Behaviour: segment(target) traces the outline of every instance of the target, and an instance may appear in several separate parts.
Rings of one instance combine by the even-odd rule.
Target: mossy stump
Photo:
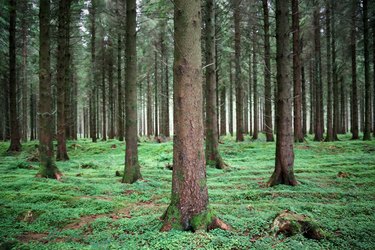
[[[282,234],[288,237],[298,234],[302,234],[305,237],[311,239],[319,240],[325,237],[325,233],[318,224],[318,223],[305,215],[297,214],[289,210],[285,210],[278,215],[274,220],[271,230],[275,232],[275,236]]]

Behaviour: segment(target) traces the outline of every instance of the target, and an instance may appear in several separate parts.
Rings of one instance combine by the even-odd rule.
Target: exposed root
[[[209,226],[208,224],[207,230],[209,231],[215,229],[219,229],[227,231],[232,229],[231,228],[228,224],[227,224],[222,221],[216,217],[215,216],[212,220],[211,224]]]

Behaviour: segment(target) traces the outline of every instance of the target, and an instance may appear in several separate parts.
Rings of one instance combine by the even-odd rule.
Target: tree
[[[10,13],[9,18],[9,98],[10,104],[9,102],[10,108],[10,145],[7,151],[10,152],[17,152],[21,151],[20,134],[20,128],[18,119],[17,100],[17,90],[16,67],[16,0],[10,0],[9,5],[9,9]]]
[[[58,142],[56,156],[56,160],[60,160],[62,161],[69,160],[66,145],[65,126],[66,128],[65,113],[65,84],[67,80],[68,72],[67,68],[69,64],[67,55],[68,51],[67,36],[70,36],[68,27],[69,23],[69,11],[71,0],[59,0],[58,23],[58,39],[57,62],[57,140]]]
[[[39,28],[40,32],[39,37],[39,91],[40,95],[39,100],[39,144],[40,166],[38,176],[49,178],[60,179],[62,175],[58,168],[56,166],[54,161],[53,140],[52,120],[53,118],[52,109],[51,86],[50,57],[50,0],[40,0],[39,19]]]
[[[253,39],[252,41],[253,45],[252,52],[252,56],[253,62],[252,60],[253,86],[253,100],[254,106],[253,104],[254,109],[253,116],[253,120],[254,126],[252,139],[255,140],[259,139],[258,138],[259,130],[259,110],[258,89],[257,91],[258,86],[257,65],[256,43],[256,38],[255,40],[256,33],[256,29],[254,24],[252,28],[253,35]]]
[[[351,97],[351,128],[352,138],[350,138],[354,140],[359,138],[358,114],[358,99],[357,76],[357,72],[356,70],[357,66],[356,59],[357,55],[356,54],[356,11],[357,5],[356,1],[353,1],[352,7],[351,26],[350,36],[351,42],[350,41],[351,51],[351,68],[352,72]]]
[[[270,50],[270,46],[269,23],[269,17],[268,4],[268,0],[263,0],[263,5],[264,27],[264,58],[265,62],[264,73],[264,82],[265,104],[265,123],[266,141],[274,141],[272,127],[272,100],[271,89],[272,91],[271,84],[271,69]]]
[[[292,124],[292,116],[291,112],[292,108],[291,87],[292,87],[289,79],[288,68],[289,39],[288,8],[288,1],[280,0],[276,0],[276,53],[277,75],[277,125],[276,150],[275,169],[268,183],[269,186],[273,186],[278,184],[282,184],[296,186],[297,182],[295,178],[293,169],[294,163],[293,141]]]
[[[322,122],[323,124],[322,117],[322,112],[323,108],[322,106],[323,90],[321,84],[321,48],[320,41],[321,37],[320,32],[320,23],[319,6],[315,0],[315,7],[313,16],[314,36],[314,75],[313,82],[315,90],[316,90],[315,95],[315,100],[314,133],[315,131],[314,141],[322,141],[323,137]]]
[[[173,165],[171,202],[163,216],[163,224],[162,231],[167,231],[173,229],[195,231],[201,229],[206,230],[224,225],[208,210],[208,194],[206,182],[206,171],[203,142],[203,123],[201,110],[203,105],[201,70],[201,46],[200,42],[201,34],[201,1],[196,1],[174,0],[175,13],[174,20],[174,40],[175,44],[174,63],[174,128],[175,134],[173,152]]]
[[[136,0],[128,0],[126,3],[126,36],[125,53],[126,57],[125,76],[125,96],[126,121],[125,128],[126,126],[125,137],[126,144],[125,167],[124,175],[122,181],[123,183],[133,183],[141,178],[140,167],[138,162],[137,133],[137,67],[136,44]]]
[[[299,32],[300,34],[299,21],[299,0],[292,0],[292,19],[293,41],[293,78],[294,88],[293,86],[294,94],[294,136],[294,142],[303,142],[304,137],[302,131],[302,123],[301,119],[302,111],[302,98],[301,73],[300,50],[299,46],[300,42]]]
[[[234,0],[234,20],[235,38],[234,36],[235,44],[235,75],[236,97],[236,141],[244,141],[243,130],[244,132],[243,125],[244,127],[243,114],[243,101],[244,97],[243,90],[243,85],[241,77],[241,66],[240,62],[241,58],[241,38],[240,21],[241,23],[240,6],[241,0]]]
[[[215,67],[216,67],[215,60],[215,22],[214,0],[206,0],[206,16],[205,20],[206,24],[206,33],[205,37],[206,41],[205,45],[206,45],[206,91],[206,163],[222,170],[225,166],[221,157],[219,153],[218,146],[218,141],[219,137],[218,133],[217,110],[217,95],[217,85]]]
[[[364,69],[365,75],[364,73],[365,79],[365,112],[364,133],[363,140],[371,140],[371,87],[369,75],[369,69],[370,65],[369,56],[369,47],[368,42],[369,44],[368,12],[368,0],[363,0],[362,5],[363,3],[363,16],[364,38]]]
[[[332,90],[333,92],[331,69],[331,21],[330,12],[331,6],[329,5],[329,1],[327,2],[326,11],[326,32],[327,60],[327,112],[327,134],[325,140],[326,141],[333,141],[334,139],[333,135],[332,104]]]
[[[96,103],[98,90],[97,92],[97,83],[96,60],[96,48],[95,44],[96,40],[96,0],[91,0],[91,5],[89,9],[91,25],[90,29],[91,37],[90,43],[91,47],[91,73],[92,73],[91,77],[91,81],[92,85],[90,91],[89,109],[90,117],[90,136],[93,142],[97,142],[97,114],[96,109],[97,111]]]

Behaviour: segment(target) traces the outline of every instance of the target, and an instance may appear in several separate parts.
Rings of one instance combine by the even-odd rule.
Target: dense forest
[[[375,1],[361,0],[193,0],[0,0],[0,219],[0,249],[329,249],[375,249],[375,120]]]

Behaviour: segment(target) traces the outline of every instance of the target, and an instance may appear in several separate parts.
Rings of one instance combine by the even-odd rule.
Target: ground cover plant
[[[232,226],[231,231],[216,230],[192,233],[179,231],[159,232],[162,225],[160,218],[170,201],[171,179],[172,171],[165,167],[172,162],[172,142],[158,143],[142,138],[139,143],[139,158],[143,179],[133,184],[120,183],[122,175],[116,178],[116,171],[122,172],[124,161],[124,144],[116,140],[101,141],[95,144],[85,139],[68,142],[68,150],[71,160],[56,163],[64,175],[61,181],[35,177],[39,163],[27,160],[36,153],[36,142],[25,143],[21,154],[11,155],[5,153],[9,143],[0,143],[1,158],[0,163],[0,236],[2,249],[29,249],[246,249],[250,248],[265,249],[373,249],[375,245],[375,175],[375,142],[351,141],[348,135],[340,137],[341,141],[329,143],[313,142],[311,136],[303,143],[295,144],[295,172],[299,185],[294,187],[283,185],[269,187],[265,186],[274,168],[274,143],[265,143],[265,138],[237,143],[230,137],[222,138],[220,145],[223,159],[230,166],[225,169],[207,168],[207,181],[211,207],[220,219]],[[324,238],[320,240],[306,238],[303,233],[287,236],[276,233],[273,223],[276,216],[286,210],[307,216],[318,223],[324,232]]]

